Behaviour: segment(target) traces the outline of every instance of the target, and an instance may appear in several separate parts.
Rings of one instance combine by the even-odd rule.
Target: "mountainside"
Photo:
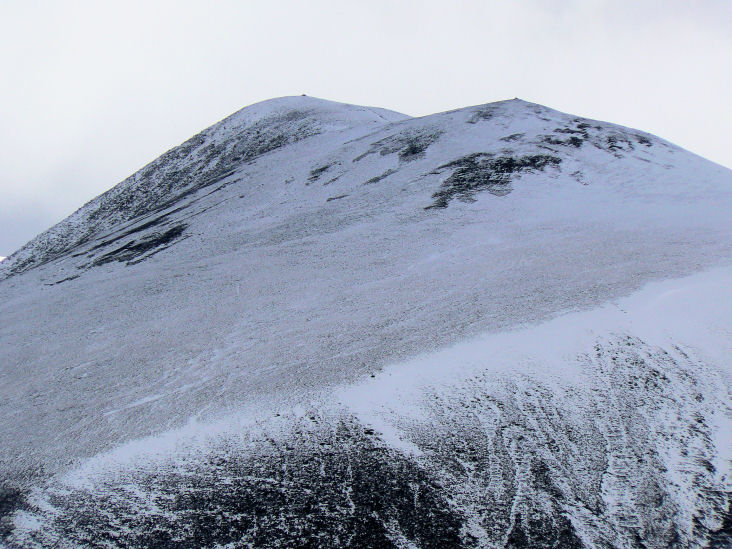
[[[732,547],[732,261],[732,172],[649,134],[515,99],[420,117],[302,97],[274,99],[245,108],[171,150],[0,262],[0,546],[14,547]]]

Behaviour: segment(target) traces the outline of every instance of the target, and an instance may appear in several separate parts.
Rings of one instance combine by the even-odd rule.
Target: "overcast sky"
[[[168,149],[243,106],[272,97],[305,93],[333,100],[384,107],[416,116],[496,100],[518,97],[572,113],[627,125],[654,133],[728,167],[732,165],[732,0],[679,0],[347,1],[126,1],[52,2],[3,0],[0,9],[0,256],[8,254]]]

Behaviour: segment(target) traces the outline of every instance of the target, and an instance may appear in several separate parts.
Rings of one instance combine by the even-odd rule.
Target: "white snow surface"
[[[153,471],[194,459],[206,464],[212,448],[246,448],[249,440],[291,437],[293,425],[306,430],[345,414],[355,416],[365,426],[372,427],[383,444],[433,467],[437,456],[424,437],[446,440],[453,444],[473,440],[476,417],[489,434],[513,397],[535,425],[538,435],[526,430],[521,455],[538,455],[549,461],[578,458],[548,451],[548,442],[563,444],[560,432],[542,432],[551,422],[549,414],[569,415],[571,421],[580,423],[591,416],[608,440],[605,450],[612,464],[612,436],[628,437],[624,444],[633,444],[632,424],[624,414],[629,407],[646,422],[657,445],[651,449],[665,476],[681,536],[680,546],[697,546],[692,517],[704,515],[714,529],[721,525],[709,501],[688,497],[699,487],[698,459],[710,460],[715,472],[707,482],[706,491],[722,493],[732,491],[732,401],[728,390],[732,379],[730,319],[732,315],[732,267],[725,267],[682,278],[653,283],[627,297],[613,300],[593,310],[565,314],[543,323],[478,337],[392,365],[363,381],[314,394],[308,402],[273,415],[262,410],[234,413],[215,422],[190,421],[187,425],[161,435],[139,439],[98,455],[59,477],[48,490],[49,494],[104,493],[121,483],[128,489],[126,475],[131,471]],[[586,546],[598,548],[612,531],[614,543],[621,547],[628,532],[637,531],[658,517],[638,515],[644,510],[635,502],[647,488],[638,479],[649,473],[638,464],[630,463],[622,475],[609,468],[602,475],[602,500],[607,508],[617,507],[616,513],[595,521],[581,505],[566,511]],[[588,357],[598,351],[598,344],[632,339],[634,348],[659,370],[661,378],[676,381],[661,396],[669,402],[654,402],[658,393],[628,390],[618,372],[599,368]],[[39,489],[32,500],[39,512],[18,514],[15,539],[33,544],[40,532],[54,532],[49,518],[58,513]],[[476,492],[495,489],[459,475],[441,480],[452,486],[457,504],[469,507]],[[709,423],[711,438],[699,449],[695,437],[684,434],[685,421],[697,421],[699,416]],[[691,367],[677,369],[653,361],[653,352],[668,355],[667,350],[677,356],[694,356]],[[481,547],[496,541],[482,525],[476,525],[472,532]],[[528,485],[523,498],[515,494],[513,505],[519,508],[536,495]],[[582,466],[589,467],[583,460],[589,447],[575,448]],[[634,458],[619,451],[617,467]],[[602,400],[613,400],[612,408],[603,407]],[[653,351],[645,354],[637,342]],[[571,468],[572,462],[556,465]]]
[[[454,476],[427,442],[430,437],[456,444],[447,431],[495,430],[502,409],[515,409],[537,428],[506,449],[521,471],[523,455],[546,453],[547,464],[556,458],[545,440],[563,441],[544,410],[554,406],[578,432],[591,422],[606,442],[608,469],[599,476],[605,516],[593,515],[590,504],[564,509],[585,546],[601,546],[598,532],[616,532],[619,547],[644,520],[629,473],[623,445],[645,444],[667,485],[684,547],[700,542],[692,517],[707,513],[707,532],[720,528],[719,502],[684,496],[695,491],[690,470],[720,493],[730,492],[732,299],[732,172],[651,135],[612,124],[583,119],[519,100],[470,107],[421,118],[305,97],[291,97],[255,104],[216,124],[99,197],[7,258],[0,266],[0,478],[33,490],[35,510],[15,513],[16,538],[29,543],[54,513],[46,490],[96,489],[100,480],[181,456],[198,455],[226,437],[287,432],[315,412],[326,418],[345,413],[372,427],[386,446],[422,461],[455,491],[455,503],[471,510],[470,535],[490,546],[497,539],[474,501],[483,487],[474,476]],[[609,356],[649,364],[673,383],[648,401],[630,369],[617,367]],[[510,503],[513,515],[535,495],[517,471]],[[481,180],[508,160],[535,163],[497,182]],[[697,417],[703,418],[709,441],[678,434]],[[696,445],[715,470],[705,474],[684,448]],[[645,414],[643,437],[633,430],[639,420],[627,402]],[[572,468],[594,467],[565,448]],[[483,186],[461,187],[458,175],[465,173]]]

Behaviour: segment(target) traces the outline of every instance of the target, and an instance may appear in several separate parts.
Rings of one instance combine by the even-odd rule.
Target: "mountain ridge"
[[[78,231],[77,220],[80,216],[82,224],[94,215],[109,216],[115,212],[104,212],[104,198],[111,202],[127,199],[130,189],[140,185],[138,179],[146,177],[146,172],[152,172],[153,177],[166,168],[166,161],[173,157],[173,161],[190,156],[205,140],[209,146],[232,140],[225,130],[245,132],[254,130],[254,135],[242,136],[251,140],[243,145],[254,149],[248,156],[257,156],[284,144],[289,139],[303,138],[324,131],[335,131],[348,129],[348,123],[358,127],[357,121],[363,124],[373,123],[376,119],[383,121],[402,119],[405,115],[391,111],[336,103],[325,100],[294,96],[272,99],[245,107],[203,130],[185,142],[171,149],[117,185],[88,202],[70,216],[43,233],[8,257],[21,263],[19,269],[23,270],[29,263],[23,261],[23,250],[35,243],[50,249],[49,255],[53,257],[84,241],[91,234],[85,234],[70,244],[66,243],[72,233]],[[316,129],[303,122],[295,129],[286,123],[307,119],[309,111],[316,111],[323,125]],[[261,136],[261,130],[256,126],[266,119],[273,119],[274,131],[272,135]],[[212,174],[204,170],[198,177],[221,177],[228,167],[226,160],[225,165]],[[159,181],[155,184],[163,187],[162,191],[170,191],[175,183]],[[206,158],[210,160],[222,156],[223,151],[215,150]],[[144,212],[137,211],[130,217],[122,216],[118,221],[128,220]],[[246,153],[243,159],[235,156],[235,160],[247,160]],[[351,113],[353,117],[336,116]],[[210,181],[201,183],[206,186]],[[59,248],[58,239],[62,241]]]
[[[324,131],[343,131],[362,125],[371,125],[377,121],[367,113],[371,113],[386,126],[399,122],[418,121],[422,123],[454,113],[469,111],[474,113],[469,120],[472,124],[490,117],[489,113],[507,105],[520,105],[524,109],[547,109],[540,105],[517,99],[493,102],[415,118],[392,111],[370,107],[361,107],[304,96],[288,96],[264,101],[245,107],[203,130],[187,141],[169,150],[117,185],[86,203],[81,208],[10,255],[11,260],[0,272],[0,276],[8,276],[8,273],[21,272],[36,263],[27,257],[26,249],[36,247],[47,248],[46,261],[73,248],[104,228],[96,226],[91,234],[84,234],[74,240],[69,234],[79,231],[79,224],[88,226],[91,216],[108,218],[120,213],[115,201],[128,200],[131,188],[140,186],[140,178],[160,177],[159,171],[165,171],[167,159],[180,160],[191,155],[203,140],[209,146],[219,141],[231,140],[227,133],[245,132],[268,118],[274,119],[275,132],[264,139],[259,138],[260,129],[256,127],[257,139],[254,143],[244,143],[244,147],[254,147],[253,151],[239,154],[216,170],[201,170],[197,177],[205,180],[198,182],[198,189],[221,180],[239,162],[248,162],[260,155],[274,150],[288,141],[278,129],[281,122],[301,117],[303,113],[317,114],[324,126],[331,124],[330,130],[319,128],[316,133]],[[287,126],[284,130],[291,132],[290,139],[313,137],[314,128]],[[127,221],[148,212],[139,208],[117,218],[117,222]],[[164,180],[155,182],[155,186],[161,186],[164,196],[180,183],[171,184]],[[628,133],[629,128],[601,122],[604,126]],[[645,140],[658,139],[645,132],[631,131]],[[568,143],[577,144],[580,137],[571,134]],[[219,158],[222,153],[221,149],[206,158]],[[109,207],[103,204],[104,200],[114,203]],[[157,197],[157,201],[165,204],[165,198]],[[554,138],[554,144],[562,144],[560,139]],[[347,113],[355,116],[345,117]]]

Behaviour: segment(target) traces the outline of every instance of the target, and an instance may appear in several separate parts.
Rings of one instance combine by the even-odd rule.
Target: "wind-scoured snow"
[[[296,96],[247,107],[169,152],[14,253],[0,265],[0,411],[0,538],[11,547],[644,547],[728,547],[730,536],[730,406],[732,173],[656,137],[608,123],[580,118],[516,99],[419,118]]]

